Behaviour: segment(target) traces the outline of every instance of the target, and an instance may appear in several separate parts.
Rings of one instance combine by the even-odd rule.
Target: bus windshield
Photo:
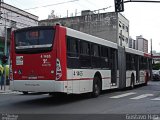
[[[34,28],[18,30],[15,33],[15,43],[16,51],[19,52],[24,51],[28,51],[30,49],[32,51],[37,50],[35,51],[40,50],[48,49],[48,50],[52,47],[54,38],[54,35],[55,31],[53,27],[36,27]]]

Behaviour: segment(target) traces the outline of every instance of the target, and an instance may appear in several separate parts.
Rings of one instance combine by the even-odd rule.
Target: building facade
[[[20,9],[5,3],[1,1],[0,2],[0,16],[1,14],[0,19],[0,58],[3,55],[5,50],[4,51],[5,45],[5,39],[7,42],[7,48],[9,48],[10,40],[11,31],[14,30],[21,28],[32,26],[37,26],[38,24],[38,16],[36,16],[27,12],[24,11]],[[9,49],[7,49],[6,48],[7,54]]]
[[[130,37],[129,40],[129,48],[136,49],[137,47],[136,40],[134,40],[134,39]]]
[[[62,25],[79,31],[96,36],[113,42],[117,43],[121,46],[123,46],[128,47],[129,37],[129,22],[122,14],[113,12],[103,13],[99,13],[95,14],[91,11],[89,10],[85,10],[87,11],[82,11],[81,16],[77,16],[71,17],[62,18],[48,19],[39,21],[39,25],[56,25],[54,24],[59,23]]]
[[[143,37],[141,34],[140,36],[136,36],[137,46],[137,50],[144,51],[142,52],[148,53],[148,40],[144,38]]]

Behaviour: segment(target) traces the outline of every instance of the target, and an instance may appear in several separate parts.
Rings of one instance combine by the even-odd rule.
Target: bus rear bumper
[[[52,92],[62,92],[66,93],[67,92],[67,88],[65,87],[67,83],[66,81],[62,81],[48,80],[12,80],[14,81],[10,81],[10,89],[14,91],[31,92],[49,92],[47,93]]]

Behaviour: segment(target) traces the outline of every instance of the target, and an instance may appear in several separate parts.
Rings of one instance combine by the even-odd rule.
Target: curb
[[[0,90],[0,95],[3,94],[22,94],[22,92],[15,91],[9,90],[4,91]]]
[[[5,86],[5,90],[4,91],[4,87],[3,85],[1,89],[0,87],[0,94],[3,93],[7,93],[11,92],[10,87],[11,86]]]
[[[0,90],[0,93],[6,93],[11,92],[11,90]]]

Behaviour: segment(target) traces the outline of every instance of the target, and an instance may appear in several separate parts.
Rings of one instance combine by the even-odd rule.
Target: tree
[[[155,63],[154,65],[153,63],[152,69],[155,70],[159,70],[160,68],[160,63]]]

